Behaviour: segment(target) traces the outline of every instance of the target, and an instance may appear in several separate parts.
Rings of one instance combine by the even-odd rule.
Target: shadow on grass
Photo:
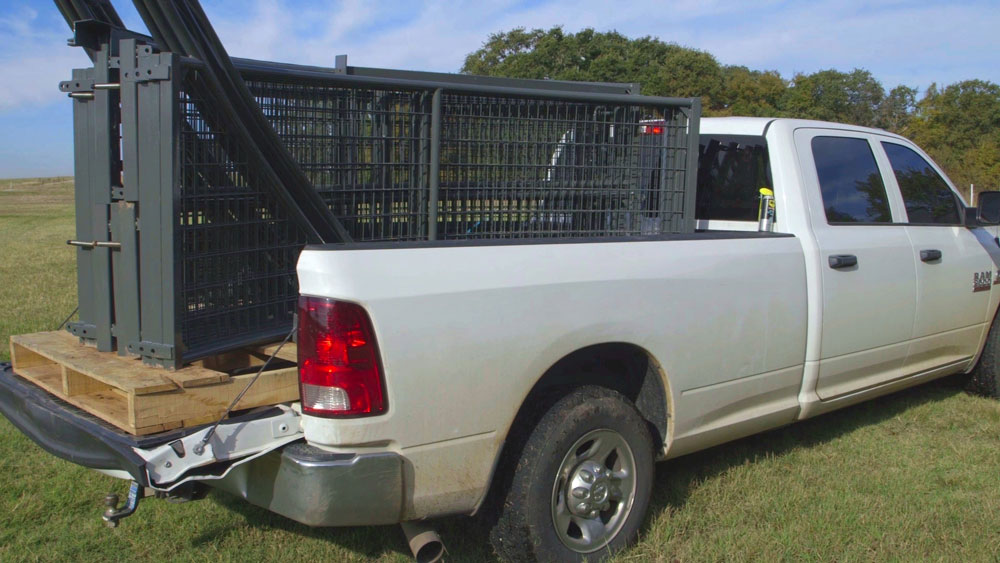
[[[743,438],[688,455],[657,464],[649,514],[684,506],[693,489],[701,483],[734,467],[784,455],[793,451],[817,446],[849,434],[858,429],[882,423],[923,404],[937,402],[964,392],[968,376],[957,375],[945,378],[887,395],[773,430]]]
[[[395,554],[405,560],[412,558],[404,536],[399,525],[331,528],[315,528],[303,525],[259,507],[254,506],[240,498],[220,491],[212,491],[206,501],[214,502],[243,517],[248,527],[265,531],[280,530],[308,539],[316,539],[329,542],[344,550],[352,552],[356,556],[371,559],[378,559]],[[488,541],[488,531],[478,519],[463,517],[451,517],[435,520],[434,525],[444,540],[447,551],[446,561],[491,561],[495,559]],[[197,547],[222,543],[238,530],[226,524],[209,527],[202,533],[192,539],[191,545]]]
[[[778,429],[734,441],[700,452],[657,464],[653,496],[649,509],[649,516],[668,510],[682,508],[698,484],[737,466],[783,455],[799,449],[813,447],[830,441],[864,427],[878,424],[923,404],[940,401],[963,392],[964,378],[950,377],[886,396]],[[279,529],[309,538],[315,538],[330,542],[357,555],[374,559],[394,553],[409,558],[409,550],[399,526],[336,528],[310,528],[264,510],[225,493],[213,492],[211,498],[226,508],[244,516],[249,526],[262,529]],[[477,518],[454,517],[436,520],[437,528],[446,544],[448,561],[495,561],[488,541],[488,530],[482,520]],[[221,526],[204,533],[193,540],[194,545],[212,544],[223,540],[234,530]],[[652,519],[647,517],[646,530]]]
[[[280,530],[308,539],[316,539],[329,542],[358,556],[373,559],[395,552],[409,555],[409,550],[398,526],[381,526],[334,528],[315,528],[303,525],[259,507],[252,505],[240,498],[221,491],[211,491],[207,502],[214,502],[243,517],[248,527],[261,530]],[[192,546],[199,547],[221,543],[238,530],[230,526],[221,524],[217,526],[208,527],[203,533],[192,539]]]

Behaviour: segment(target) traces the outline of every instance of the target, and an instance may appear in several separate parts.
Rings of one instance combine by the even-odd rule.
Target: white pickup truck
[[[673,458],[947,375],[972,372],[975,386],[997,396],[1000,330],[991,330],[1000,297],[1000,247],[995,230],[999,200],[986,193],[978,210],[967,208],[941,170],[912,142],[884,131],[827,123],[787,119],[721,118],[701,120],[696,233],[597,241],[478,241],[308,246],[298,261],[300,292],[297,345],[302,401],[222,424],[210,441],[212,463],[197,461],[205,430],[166,442],[162,435],[127,444],[4,373],[2,411],[27,433],[55,454],[167,493],[207,483],[308,525],[340,526],[410,522],[480,511],[494,514],[491,540],[500,556],[511,559],[580,560],[618,551],[635,538],[650,499],[654,461]],[[758,232],[758,190],[773,187],[776,213],[772,231]]]

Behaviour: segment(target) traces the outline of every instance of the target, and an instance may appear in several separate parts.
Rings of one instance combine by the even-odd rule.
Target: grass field
[[[1000,561],[1000,403],[963,393],[960,379],[949,379],[659,465],[651,511],[638,545],[615,559],[621,561],[807,560],[812,561]],[[312,530],[217,492],[200,502],[176,505],[148,498],[117,530],[106,529],[100,521],[102,497],[110,490],[124,492],[126,484],[49,456],[5,421],[0,419],[0,561],[43,560],[406,561],[409,554],[397,527]],[[0,180],[0,339],[6,344],[9,334],[54,329],[75,306],[74,251],[64,245],[73,233],[71,180]],[[448,519],[440,527],[452,561],[490,560],[485,531],[472,519]],[[5,348],[0,361],[10,358]]]

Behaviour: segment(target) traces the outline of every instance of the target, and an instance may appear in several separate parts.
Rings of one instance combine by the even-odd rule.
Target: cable
[[[57,328],[57,331],[62,329],[69,321],[79,310],[79,304],[60,324]]]
[[[245,387],[234,399],[222,415],[205,435],[203,438],[193,449],[196,455],[201,455],[205,452],[205,447],[211,439],[219,425],[224,421],[239,402],[259,378],[280,351],[284,345],[290,341],[295,333],[297,328],[297,316],[293,322],[292,329],[271,355],[261,367],[253,378]]]

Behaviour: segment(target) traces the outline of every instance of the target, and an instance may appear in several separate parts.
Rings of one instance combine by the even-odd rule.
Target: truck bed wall
[[[308,247],[298,264],[301,294],[355,301],[369,310],[380,347],[388,390],[389,413],[373,419],[335,420],[305,417],[305,435],[311,443],[337,448],[390,447],[401,452],[411,465],[410,516],[471,510],[481,493],[513,418],[532,386],[559,359],[591,344],[627,342],[646,350],[662,367],[671,409],[666,448],[726,436],[726,420],[762,419],[772,425],[794,420],[804,354],[806,308],[804,263],[798,239],[788,236],[761,236],[756,233],[707,233],[645,241],[567,244],[471,245],[411,245],[406,248]],[[436,480],[439,474],[465,477]]]

